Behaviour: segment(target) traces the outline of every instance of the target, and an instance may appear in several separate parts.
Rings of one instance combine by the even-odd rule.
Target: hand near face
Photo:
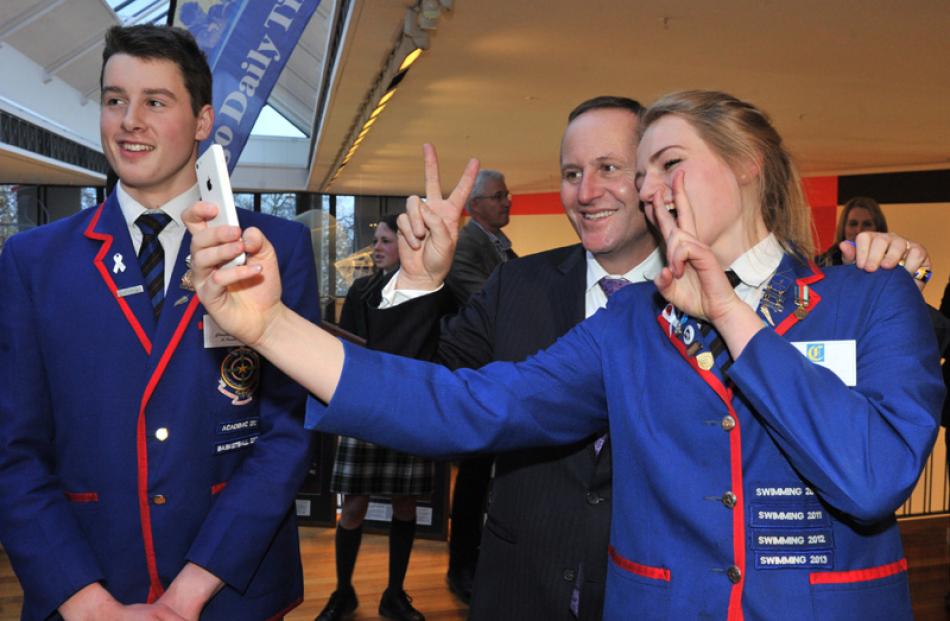
[[[714,322],[729,312],[736,304],[742,305],[710,248],[698,239],[693,211],[684,188],[685,171],[677,170],[672,179],[672,202],[676,210],[676,218],[666,207],[671,197],[658,192],[654,194],[652,202],[646,206],[647,214],[660,231],[666,242],[666,266],[655,279],[655,283],[665,299],[692,316]]]
[[[259,341],[270,323],[285,308],[281,303],[281,285],[276,254],[273,247],[260,231],[253,227],[244,231],[243,239],[239,227],[221,226],[209,227],[207,223],[218,212],[214,204],[199,202],[184,212],[183,220],[192,236],[191,249],[193,280],[198,295],[202,303],[218,324],[228,333],[246,344],[253,346]],[[247,260],[244,266],[222,268],[220,267],[242,252],[246,252]]]
[[[424,148],[426,199],[413,195],[408,198],[406,212],[398,217],[400,270],[397,288],[427,290],[435,289],[442,284],[451,266],[458,234],[458,223],[466,201],[472,189],[478,170],[478,162],[474,159],[469,161],[458,183],[447,198],[443,198],[439,174],[438,154],[432,145],[426,144]]]
[[[855,263],[858,268],[871,273],[879,269],[892,269],[900,265],[913,276],[920,270],[930,270],[932,263],[928,251],[923,245],[906,239],[894,233],[865,231],[857,234],[854,243],[843,241],[839,244],[844,264]],[[915,282],[921,292],[926,285],[926,280],[915,275]]]

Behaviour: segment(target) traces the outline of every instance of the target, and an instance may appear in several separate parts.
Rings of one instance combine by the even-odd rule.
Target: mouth
[[[583,219],[586,221],[593,221],[602,220],[607,218],[614,214],[619,210],[615,209],[609,209],[593,212],[584,212],[581,214]]]
[[[118,144],[121,149],[125,151],[136,153],[153,151],[156,148],[152,145],[140,143],[126,142],[119,142]]]

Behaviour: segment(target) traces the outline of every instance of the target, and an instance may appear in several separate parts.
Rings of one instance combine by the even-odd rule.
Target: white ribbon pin
[[[114,274],[117,274],[126,270],[126,266],[124,264],[122,255],[120,253],[116,253],[113,257],[114,262],[113,271]]]

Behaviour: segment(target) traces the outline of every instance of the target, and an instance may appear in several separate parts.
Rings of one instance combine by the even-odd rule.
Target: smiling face
[[[752,245],[767,234],[758,206],[757,191],[754,175],[751,170],[739,175],[709,147],[690,123],[671,113],[658,119],[644,133],[638,151],[637,183],[641,200],[652,203],[657,196],[661,205],[672,197],[672,181],[674,172],[681,170],[685,172],[685,191],[694,215],[699,240],[710,246],[722,265],[727,266]]]
[[[566,213],[583,245],[609,273],[622,274],[639,264],[656,247],[639,204],[634,181],[636,164],[637,116],[631,112],[623,109],[606,108],[589,110],[576,118],[566,127],[561,146],[561,201]]]
[[[146,208],[157,208],[195,184],[196,142],[207,138],[212,127],[213,113],[211,106],[205,106],[195,116],[180,68],[173,61],[144,59],[124,54],[116,54],[109,58],[104,69],[100,121],[101,138],[104,154],[128,193]]]
[[[399,254],[397,240],[397,234],[384,222],[379,222],[374,233],[373,252],[373,260],[376,267],[385,272],[389,272],[398,266],[399,262]]]

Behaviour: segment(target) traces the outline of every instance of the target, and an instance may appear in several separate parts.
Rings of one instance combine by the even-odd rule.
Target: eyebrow
[[[622,160],[622,157],[617,155],[613,153],[609,153],[596,157],[592,161],[596,163],[601,163],[608,160]],[[560,166],[562,170],[566,168],[583,168],[584,164],[570,163],[566,163],[562,162]]]
[[[160,95],[168,98],[177,101],[177,97],[171,90],[162,88],[150,88],[142,90],[144,94],[149,96]],[[118,86],[113,86],[107,85],[102,87],[102,94],[110,93],[126,95],[127,94],[125,89]]]

